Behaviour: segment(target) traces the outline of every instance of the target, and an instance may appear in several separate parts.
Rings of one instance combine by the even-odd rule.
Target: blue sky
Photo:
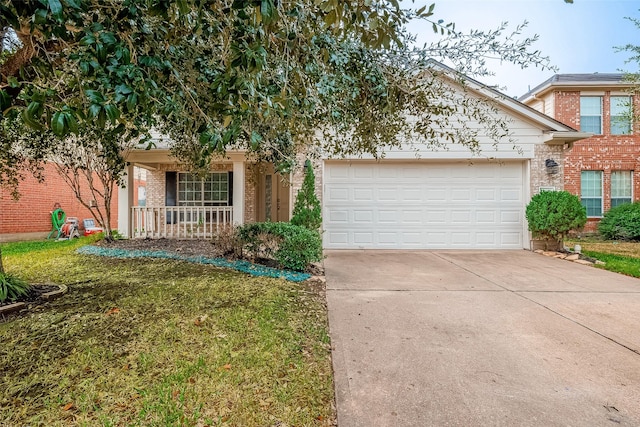
[[[533,46],[551,59],[551,63],[557,67],[559,73],[579,73],[631,71],[638,71],[638,64],[625,64],[629,53],[616,53],[614,47],[631,43],[640,44],[640,29],[625,17],[629,16],[640,19],[640,0],[574,0],[574,4],[567,4],[560,0],[416,0],[415,4],[419,6],[436,2],[436,19],[442,19],[446,22],[456,22],[456,30],[466,32],[470,29],[488,30],[496,28],[501,22],[507,21],[512,29],[526,20],[530,21],[522,37],[539,35],[539,39]],[[518,67],[492,62],[491,68],[497,75],[493,77],[479,78],[483,83],[500,86],[503,92],[511,96],[519,96],[553,75],[552,71],[533,68],[523,70]],[[425,25],[412,24],[409,30],[418,35],[419,44],[435,39],[431,29]],[[410,0],[404,0],[408,7]]]

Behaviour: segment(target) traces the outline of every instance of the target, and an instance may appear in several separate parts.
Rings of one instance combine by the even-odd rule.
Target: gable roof
[[[626,81],[624,73],[571,73],[569,74],[556,74],[549,78],[518,98],[518,100],[524,102],[536,96],[548,91],[555,87],[569,88],[570,87],[580,88],[599,87],[609,87],[626,88],[630,86],[630,82]]]
[[[566,143],[571,144],[576,141],[582,139],[592,136],[592,134],[581,132],[543,113],[536,110],[517,99],[510,97],[494,88],[473,79],[435,60],[431,59],[429,62],[433,68],[441,71],[450,78],[461,81],[479,95],[487,97],[497,102],[503,108],[532,122],[544,130],[545,138],[545,143],[552,144],[562,144]]]

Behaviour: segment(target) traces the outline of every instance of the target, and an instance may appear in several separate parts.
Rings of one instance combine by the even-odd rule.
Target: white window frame
[[[611,172],[610,187],[610,196],[611,208],[618,206],[624,203],[629,203],[633,202],[633,171],[629,170],[617,170]],[[629,181],[629,197],[614,197],[614,182],[617,180],[613,178],[618,175],[628,177]],[[622,199],[629,200],[621,203],[618,203],[614,206],[614,200],[618,199]],[[619,189],[616,188],[615,194],[619,192]]]
[[[229,172],[209,172],[206,178],[199,178],[196,174],[185,172],[178,172],[177,180],[177,205],[180,207],[197,207],[220,206],[229,206],[230,192]],[[222,178],[219,184],[226,183],[226,190],[211,190],[211,192],[216,191],[221,194],[226,194],[226,199],[212,199],[208,200],[204,197],[207,192],[206,187],[207,182],[211,181],[212,186],[215,183],[213,177]],[[202,212],[197,218],[195,212],[188,210],[179,213],[180,222],[193,223],[202,223],[205,219]],[[199,198],[195,198],[191,200],[185,200],[184,197],[189,190],[185,189],[181,190],[181,182],[187,187],[187,184],[198,185],[200,189],[196,189],[195,194],[200,193]],[[209,220],[209,214],[206,214],[207,220]]]
[[[603,178],[604,172],[601,170],[582,170],[580,184],[581,182],[581,201],[583,205],[587,210],[587,217],[594,218],[598,218],[602,217],[604,209],[604,197]],[[600,191],[600,197],[589,196],[585,196],[585,190],[591,188],[586,188],[584,174],[594,174],[598,172],[600,179],[599,187]],[[600,210],[599,215],[590,215],[589,210],[587,206],[587,200],[592,200],[595,199],[600,199]]]
[[[209,192],[216,192],[220,194],[226,194],[226,198],[213,199],[206,199],[205,194],[207,191],[205,187],[209,179],[198,178],[196,174],[185,172],[178,172],[177,183],[178,187],[177,192],[177,206],[228,206],[229,200],[229,183],[228,172],[209,172],[207,178],[215,178],[213,177],[225,178],[220,180],[219,184],[226,184],[226,190],[212,190]],[[200,187],[194,193],[200,193],[199,198],[189,199],[185,199],[184,196],[188,190],[181,190],[181,183],[188,184],[196,184]],[[215,183],[215,180],[211,179],[211,184]]]
[[[597,135],[603,135],[603,96],[587,95],[580,95],[580,130],[584,132],[591,132]],[[599,99],[600,110],[599,115],[593,114],[584,114],[585,107],[583,109],[583,99],[587,99],[590,98],[594,98]],[[583,118],[587,118],[588,117],[599,117],[600,126],[599,132],[593,132],[590,130],[583,127],[584,122]]]
[[[614,107],[622,109],[622,113],[626,109],[631,108],[631,97],[627,96],[612,95],[610,98],[610,135],[631,135],[633,132],[633,124],[631,118],[631,114],[627,112],[628,116],[616,114],[618,115],[614,115],[614,113]],[[616,117],[622,127],[622,125],[628,126],[628,132],[619,132],[613,133],[614,126],[614,121],[616,121]],[[618,102],[614,102],[614,98],[616,100],[620,99],[624,101],[622,101],[622,107]],[[621,111],[615,111],[617,114]]]

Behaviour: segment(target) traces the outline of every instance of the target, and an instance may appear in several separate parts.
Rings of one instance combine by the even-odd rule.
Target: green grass
[[[599,260],[605,262],[605,265],[595,265],[598,267],[611,271],[635,277],[640,278],[640,259],[628,256],[590,251],[583,251],[583,253],[588,256]]]
[[[7,244],[2,249],[6,270],[34,282],[53,282],[68,285],[69,293],[60,299],[32,309],[27,315],[0,323],[0,425],[95,426],[203,426],[327,425],[335,418],[332,408],[333,392],[326,311],[323,298],[303,284],[296,284],[279,279],[257,278],[208,266],[168,260],[124,260],[77,255],[74,250],[88,240]]]
[[[604,262],[604,265],[596,265],[596,267],[631,276],[640,278],[640,243],[636,242],[612,241],[608,241],[595,238],[590,238],[586,239],[571,239],[564,242],[569,246],[573,247],[578,243],[582,248],[582,253],[588,256]]]

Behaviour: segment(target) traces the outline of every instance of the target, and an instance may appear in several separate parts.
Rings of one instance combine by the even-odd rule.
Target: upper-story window
[[[584,132],[589,132],[595,134],[602,134],[602,96],[580,96],[580,130]]]
[[[626,135],[631,134],[631,98],[628,96],[611,96],[610,101],[610,133],[613,135]]]

